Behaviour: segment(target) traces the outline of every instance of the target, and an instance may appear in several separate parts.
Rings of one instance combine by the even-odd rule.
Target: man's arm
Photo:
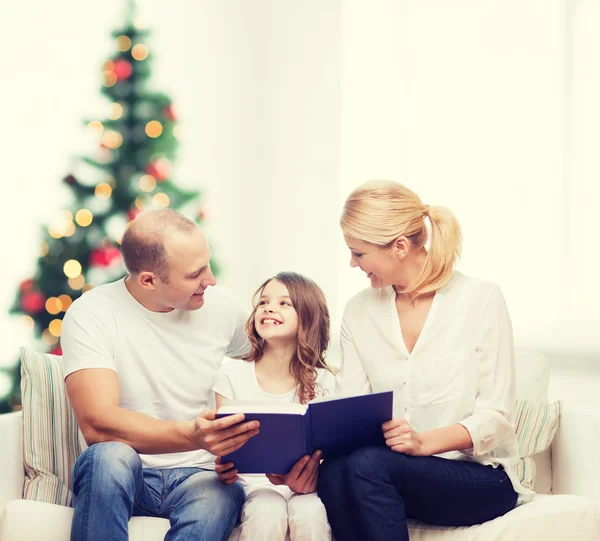
[[[258,433],[258,422],[242,423],[244,415],[238,414],[215,420],[215,411],[205,411],[192,421],[162,421],[143,414],[119,407],[120,388],[117,374],[111,369],[84,369],[71,373],[66,379],[66,389],[79,426],[88,445],[108,441],[118,441],[128,444],[139,453],[154,454],[189,451],[203,448],[214,454],[223,455],[232,452],[242,446],[249,438]]]

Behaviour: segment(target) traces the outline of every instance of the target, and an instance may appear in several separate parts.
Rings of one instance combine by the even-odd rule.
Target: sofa
[[[557,426],[548,449],[531,457],[535,472],[533,483],[537,493],[533,500],[492,521],[477,526],[453,528],[434,526],[410,520],[410,541],[515,541],[519,540],[570,541],[600,541],[600,407],[588,406],[581,408],[574,403],[561,403],[557,415]],[[31,468],[24,470],[24,418],[29,414],[27,403],[23,411],[0,416],[0,541],[68,541],[73,510],[69,507],[35,500],[31,490],[26,490],[28,499],[23,499],[25,481],[32,475]],[[517,396],[520,400],[544,406],[548,401],[549,371],[547,360],[541,355],[533,352],[518,352],[517,357]],[[170,523],[162,518],[132,517],[129,526],[130,541],[158,541],[163,539]],[[229,541],[237,540],[240,534],[236,529]],[[25,433],[25,440],[31,436]]]

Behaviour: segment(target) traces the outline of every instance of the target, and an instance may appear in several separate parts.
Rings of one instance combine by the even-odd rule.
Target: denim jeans
[[[128,541],[128,522],[131,516],[161,517],[169,519],[171,527],[164,541],[227,541],[238,520],[244,500],[244,490],[239,484],[225,485],[219,481],[214,471],[197,468],[153,469],[143,469],[139,455],[128,445],[116,442],[94,444],[84,451],[77,461],[74,469],[73,496],[74,515],[71,533],[71,541]]]
[[[414,457],[395,452],[385,447],[366,447],[349,454],[325,460],[320,467],[318,483],[318,493],[325,505],[332,531],[337,541],[409,541],[407,518],[414,518],[431,524],[447,526],[467,526],[484,522],[505,514],[516,505],[517,495],[506,473],[501,467],[495,468],[468,461],[451,460],[438,457]]]

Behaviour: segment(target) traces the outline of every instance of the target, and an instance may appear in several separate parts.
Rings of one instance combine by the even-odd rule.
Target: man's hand
[[[415,431],[405,419],[393,419],[383,424],[382,428],[386,442],[386,445],[394,451],[414,456],[428,456],[429,454],[425,448],[423,436],[419,433]]]
[[[244,423],[244,414],[236,414],[218,419],[216,419],[214,410],[207,411],[201,413],[194,421],[194,425],[191,437],[198,447],[206,450],[217,456],[224,456],[242,447],[250,438],[259,433],[259,421],[252,421]]]
[[[219,480],[225,484],[229,485],[235,483],[238,479],[238,470],[234,468],[234,464],[231,462],[224,464],[222,463],[222,459],[219,455],[215,461],[215,470],[218,476]]]
[[[317,487],[318,472],[320,460],[322,455],[321,451],[315,451],[311,457],[305,456],[298,461],[287,474],[283,475],[279,474],[266,474],[271,483],[275,485],[287,485],[293,491],[299,494],[308,494],[316,491]]]

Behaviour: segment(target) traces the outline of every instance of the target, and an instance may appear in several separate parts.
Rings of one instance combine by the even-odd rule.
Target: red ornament
[[[114,72],[118,80],[124,80],[128,79],[131,75],[133,70],[131,63],[123,59],[118,59],[114,64]]]
[[[133,208],[129,210],[127,214],[129,223],[130,222],[133,221],[141,212],[138,208]]]
[[[154,177],[158,182],[162,182],[168,179],[171,173],[171,164],[169,160],[165,158],[160,158],[153,161],[146,167],[145,172]]]
[[[44,309],[45,305],[46,299],[44,295],[38,291],[34,290],[25,294],[21,298],[21,306],[24,311],[29,314],[38,314]]]
[[[20,291],[23,293],[27,293],[33,290],[35,285],[35,280],[31,279],[28,279],[21,282],[20,287]]]
[[[58,345],[51,349],[50,354],[59,356],[62,355],[62,349],[60,345]]]
[[[177,120],[177,116],[175,112],[174,108],[172,104],[168,104],[170,105],[165,106],[162,110],[163,115],[170,121],[175,121]]]
[[[121,258],[121,253],[119,249],[113,246],[110,246],[106,248],[99,248],[95,250],[91,253],[89,262],[90,266],[99,267],[105,267],[110,265],[117,259]]]

